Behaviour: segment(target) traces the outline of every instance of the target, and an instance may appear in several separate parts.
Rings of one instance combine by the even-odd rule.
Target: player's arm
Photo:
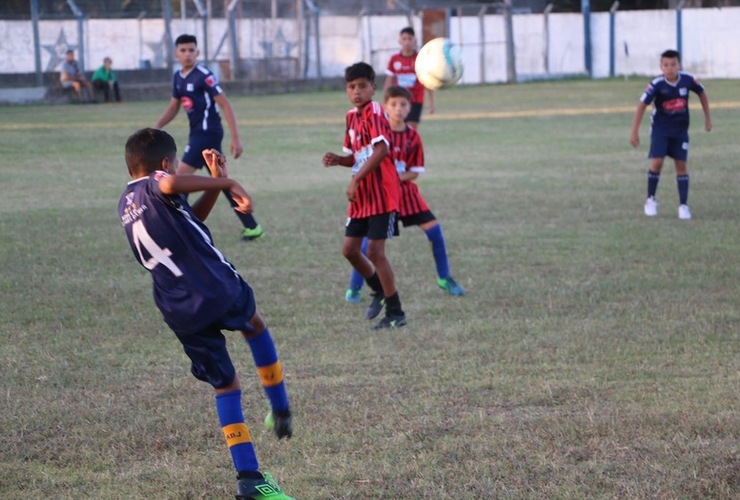
[[[399,178],[401,182],[409,182],[413,181],[418,178],[419,174],[418,172],[408,171],[399,174]]]
[[[205,192],[192,206],[195,215],[201,220],[205,220],[210,212],[218,197],[219,191],[228,190],[237,204],[234,210],[244,213],[250,213],[252,209],[251,198],[243,187],[232,179],[223,177],[215,178],[192,175],[174,175],[163,177],[159,182],[159,188],[162,193],[167,195],[184,194],[200,191]]]
[[[362,167],[352,178],[346,190],[347,197],[350,202],[354,201],[357,186],[360,181],[379,167],[381,162],[388,154],[388,146],[384,140],[381,140],[376,143],[373,148],[373,152]]]
[[[231,152],[234,156],[234,158],[239,158],[244,150],[240,140],[235,115],[232,107],[229,101],[223,93],[221,93],[214,96],[214,100],[223,111],[225,119],[229,128],[231,136]]]
[[[174,97],[172,97],[167,107],[163,113],[154,126],[155,129],[160,129],[170,122],[178,113],[180,105],[180,100]]]
[[[702,92],[698,94],[699,99],[704,113],[705,121],[705,131],[710,132],[712,129],[712,125],[711,116],[708,97],[707,96],[706,91],[702,91]]]
[[[322,162],[325,167],[336,166],[352,167],[354,164],[354,155],[338,155],[334,153],[328,152],[323,156]]]
[[[633,120],[631,134],[630,139],[630,143],[634,148],[638,147],[640,143],[639,138],[639,129],[645,109],[648,107],[644,102],[640,101],[637,106],[637,108]]]

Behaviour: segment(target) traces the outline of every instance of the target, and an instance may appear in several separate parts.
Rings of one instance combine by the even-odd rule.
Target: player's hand
[[[631,144],[633,148],[637,148],[639,145],[640,144],[639,137],[637,134],[632,134],[630,138],[630,144]]]
[[[251,197],[249,195],[243,187],[237,183],[234,183],[234,186],[229,190],[232,197],[237,206],[233,207],[235,211],[246,214],[252,213],[253,209]]]
[[[324,156],[322,160],[323,163],[325,167],[334,166],[339,165],[339,156],[333,153],[327,152]]]
[[[239,158],[241,155],[243,151],[243,147],[241,143],[237,138],[236,140],[232,140],[230,149],[235,159]]]
[[[349,184],[346,190],[346,195],[349,202],[354,202],[355,200],[357,188],[356,181],[355,183],[354,178]]]
[[[706,121],[705,119],[705,126],[704,128],[706,132],[710,132],[712,129],[712,124],[711,119],[707,119]]]
[[[212,177],[217,178],[222,177],[224,178],[228,177],[228,171],[226,165],[226,157],[217,150],[215,149],[207,149],[202,151],[203,157],[208,167]]]

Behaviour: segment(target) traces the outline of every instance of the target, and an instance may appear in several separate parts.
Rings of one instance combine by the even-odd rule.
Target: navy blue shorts
[[[400,216],[400,220],[404,227],[419,225],[436,220],[435,215],[430,211],[429,210],[407,216],[401,217]]]
[[[409,113],[407,116],[405,121],[409,121],[419,123],[421,120],[421,116],[423,107],[423,103],[411,103],[411,108]]]
[[[202,154],[202,150],[214,148],[223,153],[222,148],[223,132],[219,133],[215,133],[192,135],[189,138],[188,144],[185,148],[181,161],[190,166],[197,169],[203,168],[206,164]]]
[[[221,330],[252,332],[252,328],[249,322],[256,312],[256,305],[253,292],[250,286],[242,280],[242,290],[232,306],[219,321],[199,332],[188,335],[177,335],[185,352],[191,361],[191,372],[195,378],[208,383],[217,389],[228,386],[235,378],[236,372],[226,347],[226,340]]]
[[[688,134],[684,136],[665,137],[661,135],[653,134],[651,137],[650,150],[647,158],[663,158],[667,156],[680,161],[686,161],[688,156],[689,142]]]
[[[366,237],[371,240],[379,240],[390,239],[394,236],[398,236],[399,233],[397,215],[395,211],[365,218],[349,218],[346,223],[345,236],[348,237],[358,237],[356,238]]]

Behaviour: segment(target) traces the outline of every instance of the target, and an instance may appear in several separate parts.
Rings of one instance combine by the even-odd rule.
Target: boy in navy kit
[[[170,103],[153,128],[160,129],[173,120],[178,113],[180,106],[184,108],[188,116],[190,131],[188,143],[178,169],[178,174],[192,174],[205,165],[201,151],[212,148],[222,152],[221,145],[224,133],[220,115],[222,109],[231,134],[231,153],[238,159],[243,151],[238,132],[235,115],[231,106],[216,78],[206,67],[197,63],[198,52],[196,36],[184,34],[179,36],[175,42],[175,55],[182,68],[173,75],[173,91]],[[252,240],[261,237],[264,231],[251,214],[236,212],[244,227],[241,237],[246,240]],[[228,193],[223,192],[232,207],[236,206]]]
[[[654,103],[651,118],[651,138],[649,156],[651,164],[647,174],[647,197],[644,207],[644,213],[648,216],[656,216],[658,205],[655,196],[665,156],[673,157],[675,165],[679,198],[678,217],[683,220],[691,219],[692,215],[687,203],[689,190],[689,175],[687,171],[689,115],[688,99],[690,90],[698,95],[704,114],[705,123],[704,128],[708,133],[712,128],[708,97],[704,88],[693,75],[680,71],[680,54],[674,50],[667,50],[661,54],[660,67],[662,75],[653,79],[648,85],[641,97],[634,116],[630,140],[631,145],[636,148],[640,144],[638,132],[644,111],[649,104]]]
[[[263,387],[271,406],[266,422],[280,439],[292,437],[292,418],[281,364],[270,332],[257,310],[252,290],[235,269],[213,245],[211,234],[202,221],[206,219],[222,190],[230,192],[237,211],[244,213],[251,211],[251,199],[242,186],[228,177],[224,157],[215,149],[203,150],[202,155],[212,177],[173,174],[177,168],[176,145],[171,136],[164,131],[150,128],[137,131],[127,139],[125,151],[126,162],[131,179],[120,198],[118,212],[135,258],[151,273],[155,302],[166,322],[178,338],[191,362],[191,372],[197,379],[209,383],[215,390],[215,406],[237,473],[237,499],[288,499],[268,473],[261,473],[242,410],[240,385],[221,330],[239,330],[249,347]],[[202,196],[190,206],[186,194],[203,190]]]
[[[392,86],[400,86],[408,89],[412,96],[410,111],[406,119],[406,123],[413,128],[417,128],[421,118],[425,94],[425,88],[418,79],[415,72],[415,63],[417,55],[415,33],[413,27],[405,27],[400,31],[399,40],[401,51],[391,56],[386,71],[387,76],[384,82],[384,92]],[[434,114],[434,94],[432,90],[426,89],[429,95],[429,112]]]
[[[385,305],[387,315],[375,325],[374,329],[401,327],[407,322],[396,287],[393,269],[385,254],[385,241],[398,233],[396,214],[399,207],[400,183],[389,154],[391,131],[382,107],[371,99],[376,90],[374,69],[366,63],[360,62],[345,69],[345,82],[346,95],[354,107],[346,113],[346,129],[344,143],[345,156],[329,152],[323,156],[323,163],[326,167],[339,165],[352,168],[352,178],[346,190],[346,195],[349,203],[343,250],[343,255],[364,278],[373,291],[373,299],[366,313],[366,319],[375,319]],[[361,251],[362,241],[366,236],[369,241],[366,257]]]
[[[417,225],[423,231],[430,242],[438,276],[437,281],[438,286],[453,296],[464,296],[464,290],[451,275],[446,249],[446,245],[441,226],[423,198],[415,181],[418,176],[425,172],[423,144],[417,131],[404,122],[412,107],[411,94],[406,88],[398,86],[390,86],[385,93],[384,105],[391,127],[391,145],[390,156],[394,163],[401,182],[401,194],[399,218],[404,227]],[[346,302],[357,303],[361,301],[362,276],[354,270],[350,279],[350,285],[345,295]],[[367,240],[363,240],[363,250],[366,249]]]

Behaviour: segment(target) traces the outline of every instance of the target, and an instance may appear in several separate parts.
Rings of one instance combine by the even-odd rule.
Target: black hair
[[[375,76],[375,72],[372,67],[372,66],[364,62],[359,62],[350,66],[345,69],[345,82],[350,82],[361,78],[365,78],[374,84]]]
[[[177,151],[177,147],[174,139],[166,132],[162,130],[150,128],[143,128],[133,133],[128,139],[125,146],[125,159],[129,173],[132,177],[153,172],[161,167],[161,163],[164,158],[175,158]]]
[[[176,40],[175,41],[175,46],[182,44],[187,44],[192,43],[196,45],[197,45],[197,41],[196,36],[188,34],[183,34],[179,36],[178,36]]]
[[[667,50],[662,53],[661,55],[661,59],[664,58],[668,58],[672,59],[673,58],[677,59],[680,64],[680,54],[678,51],[674,50],[670,49],[672,50]]]
[[[415,32],[413,28],[411,27],[405,27],[400,31],[400,35],[407,34],[408,34],[415,37]]]
[[[411,93],[407,88],[399,86],[391,86],[385,91],[384,99],[387,100],[390,98],[396,98],[401,97],[406,98],[410,102],[412,101],[412,97]]]

